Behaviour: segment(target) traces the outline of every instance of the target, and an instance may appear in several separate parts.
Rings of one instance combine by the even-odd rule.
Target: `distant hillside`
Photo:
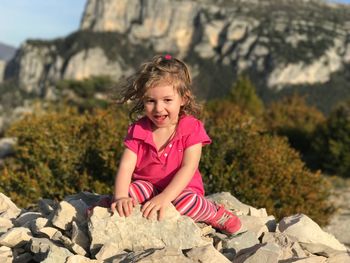
[[[13,58],[15,54],[16,48],[6,44],[0,42],[0,60],[3,60],[8,61],[12,58]]]
[[[257,87],[258,94],[266,103],[296,92],[307,95],[308,102],[327,112],[341,100],[350,99],[350,6],[333,4],[320,0],[152,0],[145,1],[135,0],[113,0],[105,1],[89,0],[86,5],[79,30],[66,37],[52,41],[26,41],[12,60],[7,63],[4,75],[4,81],[14,81],[22,91],[34,97],[49,97],[56,93],[55,82],[64,79],[76,79],[81,80],[95,75],[108,75],[116,80],[133,72],[138,64],[156,54],[169,53],[183,59],[190,67],[193,74],[195,92],[198,97],[205,100],[227,95],[238,75],[247,74]]]

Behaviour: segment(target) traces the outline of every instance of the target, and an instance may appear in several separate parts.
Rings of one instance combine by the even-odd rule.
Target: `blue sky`
[[[65,36],[72,32],[76,31],[79,27],[80,22],[84,9],[85,4],[87,0],[0,0],[0,42],[17,47],[27,39],[50,39]],[[335,2],[350,3],[350,0],[332,0]]]
[[[31,38],[36,39],[50,39],[65,36],[72,32],[76,31],[79,27],[81,18],[84,10],[85,4],[87,0],[0,0],[0,42],[17,47],[27,39]]]

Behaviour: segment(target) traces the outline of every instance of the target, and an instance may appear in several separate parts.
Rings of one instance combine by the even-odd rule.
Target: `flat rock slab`
[[[303,214],[297,214],[292,216],[283,218],[280,222],[278,228],[279,231],[286,234],[294,239],[299,242],[302,247],[311,253],[321,255],[326,255],[327,257],[336,254],[340,251],[346,252],[346,247],[338,241],[335,237],[328,233],[323,231],[320,226],[307,216]]]
[[[181,249],[189,249],[195,247],[204,246],[210,242],[204,241],[201,236],[201,229],[197,227],[193,220],[188,217],[179,215],[174,206],[169,206],[165,214],[165,218],[161,221],[147,219],[142,216],[139,205],[133,209],[133,213],[128,217],[120,217],[118,213],[111,214],[107,208],[95,207],[88,223],[89,231],[91,239],[91,245],[90,249],[93,255],[97,253],[100,248],[105,244],[112,243],[116,246],[115,253],[125,250],[137,251],[151,249],[170,248]]]

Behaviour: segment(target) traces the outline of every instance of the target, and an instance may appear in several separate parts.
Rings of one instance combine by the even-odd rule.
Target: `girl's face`
[[[178,123],[180,108],[184,105],[184,101],[175,88],[171,84],[165,83],[160,83],[151,88],[149,88],[145,94],[144,103],[144,107],[146,116],[150,119],[156,128],[171,128]]]

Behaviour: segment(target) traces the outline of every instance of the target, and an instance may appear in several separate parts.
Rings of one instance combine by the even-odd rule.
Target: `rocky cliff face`
[[[171,53],[184,59],[192,68],[199,97],[205,99],[225,95],[239,73],[248,73],[257,86],[259,94],[266,100],[293,89],[297,89],[302,93],[308,93],[310,85],[318,89],[309,98],[324,106],[325,101],[317,97],[324,97],[327,92],[341,99],[350,95],[346,88],[350,72],[350,6],[330,4],[322,1],[290,0],[279,1],[275,0],[223,0],[219,1],[203,0],[198,1],[184,0],[171,1],[167,0],[109,0],[103,1],[91,0],[87,2],[81,25],[81,30],[65,39],[48,42],[29,41],[23,44],[15,59],[6,66],[5,79],[16,78],[23,90],[42,96],[54,93],[54,83],[61,79],[80,79],[95,75],[109,75],[117,79],[132,72],[138,63],[158,53]],[[337,98],[327,101],[328,108],[337,102]]]

